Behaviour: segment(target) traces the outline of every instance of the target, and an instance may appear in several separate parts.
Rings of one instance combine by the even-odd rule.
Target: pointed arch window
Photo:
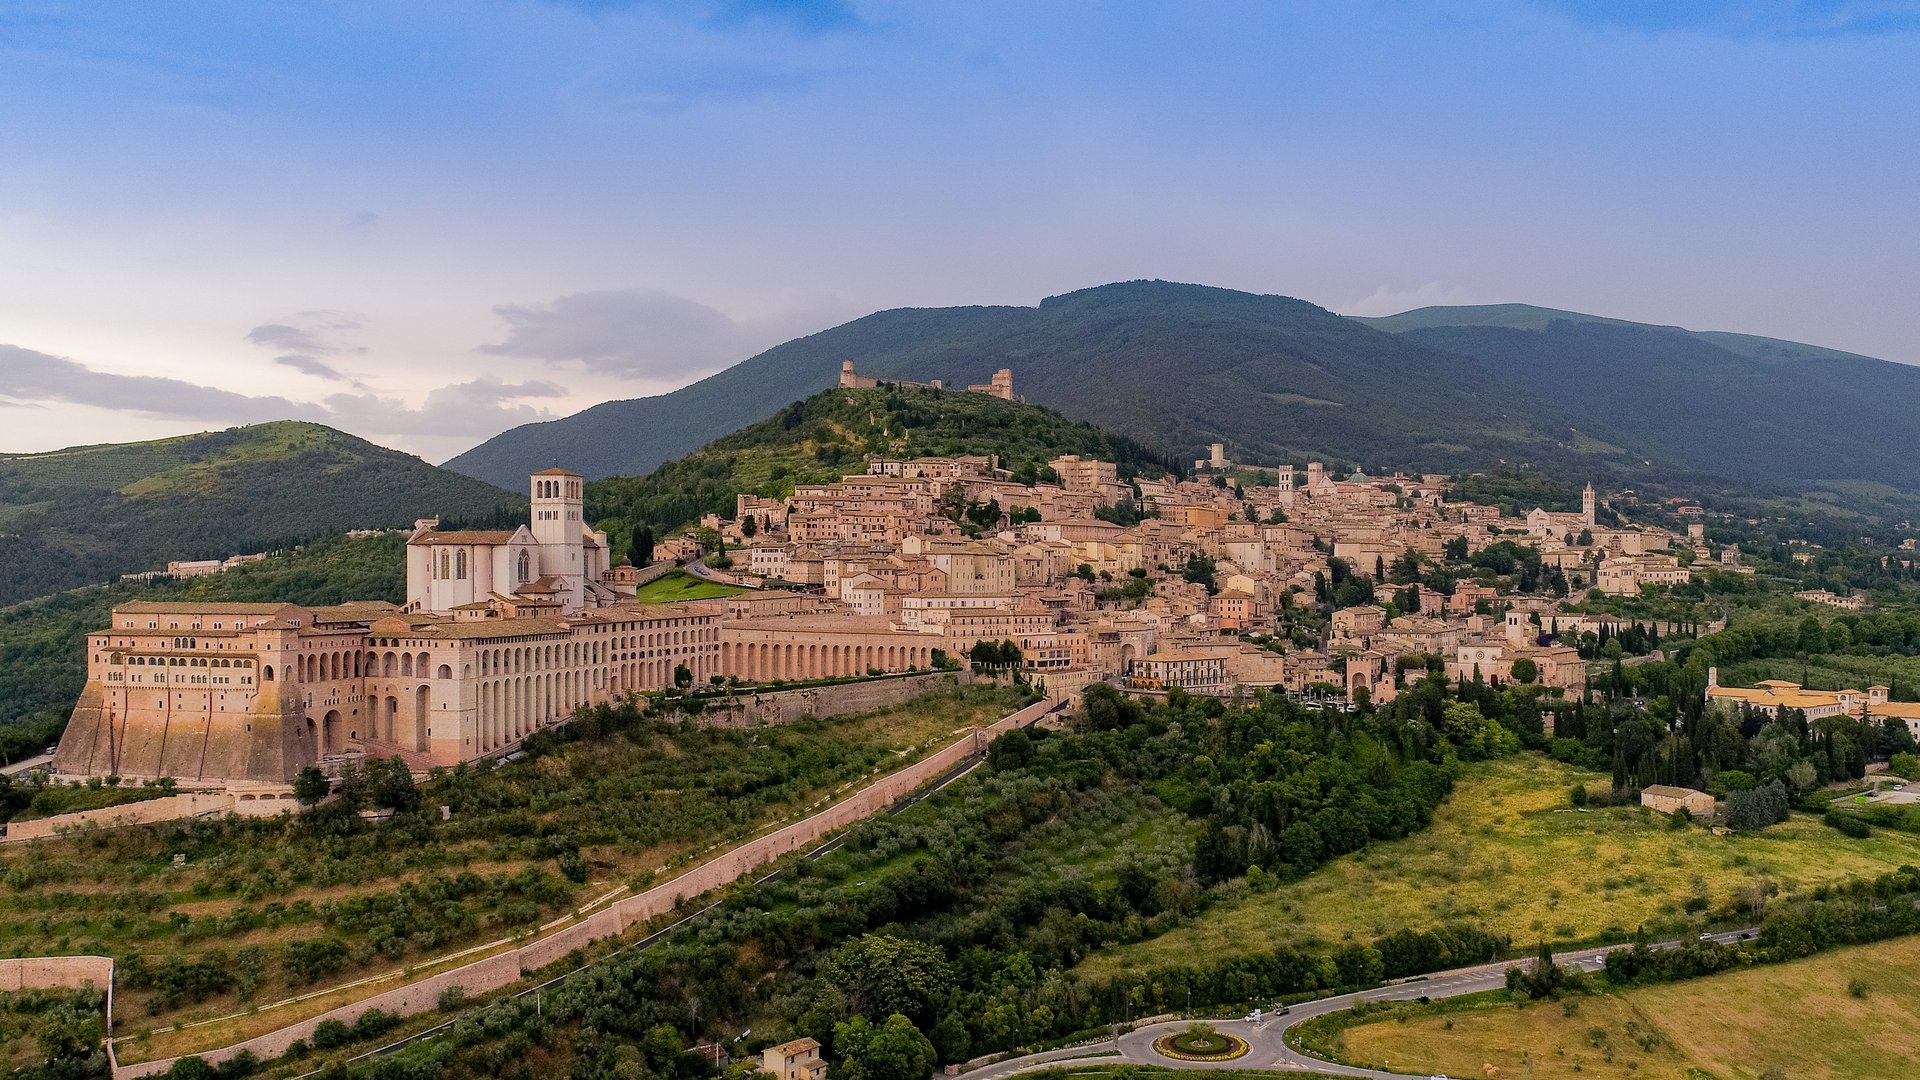
[[[455,553],[455,578],[459,580],[465,580],[467,577],[467,554],[465,550],[461,550]]]
[[[524,584],[531,580],[531,560],[530,553],[524,550],[519,555],[517,571],[517,579],[516,584]]]

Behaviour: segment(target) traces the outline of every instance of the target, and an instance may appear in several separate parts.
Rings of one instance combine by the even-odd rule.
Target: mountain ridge
[[[1535,469],[1622,486],[1798,498],[1807,484],[1824,492],[1811,506],[1898,520],[1920,511],[1920,485],[1898,461],[1903,441],[1920,433],[1902,414],[1920,399],[1920,368],[1829,349],[1721,331],[1691,331],[1524,305],[1420,309],[1373,321],[1341,316],[1301,299],[1143,279],[1048,296],[1034,307],[893,308],[785,343],[666,396],[605,403],[572,417],[503,433],[447,463],[450,468],[500,480],[558,460],[590,477],[638,475],[834,382],[842,359],[853,359],[861,375],[955,384],[981,382],[997,367],[1013,369],[1015,393],[1169,453],[1192,457],[1217,440],[1238,460],[1263,465],[1319,458],[1333,465],[1440,472]]]
[[[1901,363],[1803,342],[1728,331],[1694,330],[1676,325],[1654,324],[1521,303],[1479,305],[1430,305],[1386,316],[1350,318],[1390,332],[1401,333],[1444,326],[1501,326],[1514,329],[1542,330],[1554,320],[1671,331],[1686,334],[1756,360],[1841,360]]]
[[[0,454],[0,606],[165,565],[172,560],[217,558],[281,547],[357,527],[397,527],[436,512],[455,518],[488,518],[516,504],[517,495],[327,426],[303,421],[278,421],[142,442],[91,444],[32,454]]]

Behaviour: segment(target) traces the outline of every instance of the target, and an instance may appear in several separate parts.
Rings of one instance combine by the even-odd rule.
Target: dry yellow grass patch
[[[1806,814],[1753,836],[1716,837],[1702,827],[1673,831],[1665,818],[1628,807],[1571,812],[1567,792],[1578,781],[1601,790],[1606,779],[1530,754],[1471,766],[1426,831],[1337,860],[1299,882],[1220,903],[1190,924],[1155,939],[1098,953],[1083,963],[1083,970],[1102,975],[1293,945],[1318,946],[1368,940],[1401,927],[1425,928],[1457,921],[1507,935],[1516,943],[1620,937],[1649,920],[1680,921],[1684,899],[1697,892],[1722,907],[1755,878],[1768,878],[1786,892],[1834,881],[1876,876],[1903,865],[1920,865],[1920,836],[1878,830],[1868,840],[1849,840]]]
[[[1579,1010],[1570,1016],[1557,1003],[1499,1007],[1400,1022],[1388,1020],[1349,1029],[1342,1037],[1347,1060],[1421,1073],[1444,1072],[1449,1076],[1582,1080],[1755,1080],[1771,1068],[1794,1080],[1884,1080],[1920,1072],[1920,980],[1920,937],[1844,949],[1794,963],[1765,966],[1708,978],[1574,1000]],[[1858,978],[1864,985],[1865,997],[1852,995],[1848,984]]]

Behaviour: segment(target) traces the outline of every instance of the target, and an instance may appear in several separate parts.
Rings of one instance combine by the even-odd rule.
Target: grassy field
[[[1018,692],[984,687],[943,690],[873,714],[738,731],[643,724],[573,741],[501,767],[454,769],[425,784],[420,812],[374,827],[352,820],[322,826],[317,818],[205,821],[115,830],[10,847],[0,853],[0,955],[96,953],[144,963],[149,975],[123,974],[116,1005],[123,1033],[214,1017],[376,973],[422,964],[460,948],[522,932],[624,885],[638,886],[679,863],[841,794],[1018,707]]]
[[[1878,829],[1868,840],[1850,840],[1805,814],[1758,835],[1716,837],[1702,827],[1673,831],[1665,818],[1628,807],[1571,813],[1566,792],[1577,781],[1602,789],[1606,780],[1532,754],[1472,765],[1426,831],[1342,858],[1300,881],[1224,899],[1187,925],[1148,941],[1101,951],[1084,962],[1081,969],[1099,975],[1290,945],[1323,945],[1369,939],[1402,927],[1422,929],[1450,922],[1472,923],[1521,943],[1624,937],[1641,923],[1687,924],[1684,902],[1697,894],[1713,908],[1730,907],[1741,887],[1766,878],[1786,892],[1832,881],[1873,876],[1904,864],[1920,864],[1920,837]]]
[[[1793,1080],[1870,1080],[1913,1075],[1920,1050],[1920,938],[1907,938],[1696,980],[1517,1008],[1506,1003],[1472,1011],[1375,1022],[1347,1029],[1339,1045],[1348,1061],[1422,1074],[1550,1080],[1752,1080],[1775,1075]]]
[[[674,570],[640,587],[637,592],[638,602],[645,604],[657,604],[732,596],[749,590],[742,587],[704,580],[680,570]]]

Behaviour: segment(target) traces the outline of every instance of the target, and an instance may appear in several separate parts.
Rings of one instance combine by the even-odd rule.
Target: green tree
[[[688,689],[693,684],[693,673],[686,665],[682,664],[674,668],[673,679],[675,687],[682,690]]]
[[[397,757],[378,760],[370,765],[369,770],[372,780],[372,801],[376,807],[408,813],[418,808],[420,797],[409,768],[403,760]]]
[[[1538,666],[1535,661],[1528,657],[1517,658],[1512,666],[1511,673],[1513,679],[1517,682],[1523,684],[1531,684],[1538,680],[1539,674]]]
[[[1901,752],[1891,755],[1889,761],[1889,771],[1903,779],[1913,779],[1920,774],[1920,756],[1909,752]]]
[[[1025,727],[1017,727],[998,736],[989,743],[987,759],[989,767],[996,771],[1016,770],[1025,767],[1032,758],[1033,748],[1032,736]]]
[[[1827,638],[1824,628],[1818,619],[1809,614],[1799,625],[1797,639],[1798,651],[1803,654],[1812,655],[1827,651]]]
[[[1217,591],[1214,581],[1216,565],[1214,560],[1203,555],[1196,553],[1189,557],[1182,571],[1182,577],[1188,582],[1205,585],[1210,593]]]
[[[743,537],[750,539],[757,535],[758,529],[757,519],[754,515],[748,514],[740,521],[740,531]]]
[[[653,562],[655,537],[652,525],[642,524],[635,532],[633,537],[630,556],[631,563],[637,567],[645,567]]]
[[[930,1020],[935,1002],[945,999],[951,988],[949,968],[941,951],[936,945],[883,933],[870,933],[838,946],[822,965],[816,983],[816,1006],[835,1018],[897,1016]]]
[[[306,766],[300,770],[293,781],[292,790],[296,800],[302,806],[311,807],[323,800],[331,791],[331,784],[322,771],[314,766]]]
[[[877,1026],[870,1023],[863,1016],[835,1025],[833,1045],[842,1060],[836,1066],[836,1080],[927,1080],[937,1059],[933,1045],[906,1016],[896,1013]]]

